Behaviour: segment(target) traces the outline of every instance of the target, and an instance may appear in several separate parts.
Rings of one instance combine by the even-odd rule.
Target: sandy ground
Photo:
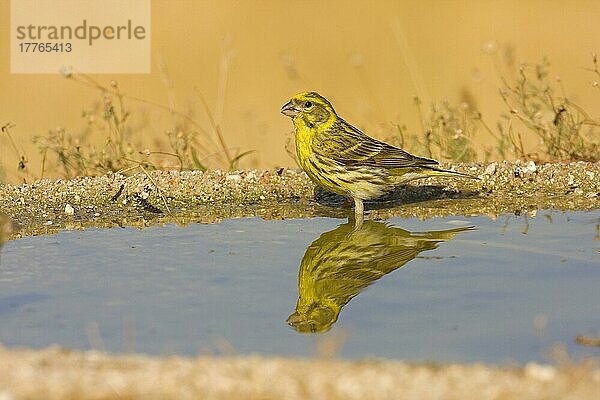
[[[452,364],[439,365],[370,360],[354,361],[266,358],[253,356],[184,358],[176,357],[153,358],[140,355],[112,355],[96,352],[80,352],[57,348],[34,350],[7,349],[0,346],[0,400],[25,399],[489,399],[598,399],[600,392],[600,370],[597,363],[577,364],[563,361],[554,366],[531,363],[524,366],[495,366]],[[51,234],[59,230],[128,225],[142,227],[160,223],[214,222],[230,217],[296,218],[320,215],[344,218],[353,211],[340,206],[344,199],[317,190],[301,171],[282,169],[275,171],[155,172],[130,176],[113,175],[64,181],[42,181],[24,185],[0,185],[0,242],[28,235]],[[426,218],[451,215],[487,215],[491,217],[504,213],[535,213],[538,209],[581,210],[597,209],[600,204],[600,163],[544,164],[503,162],[484,165],[457,165],[456,170],[478,176],[480,180],[455,179],[427,180],[400,189],[388,198],[367,205],[368,218],[384,219],[393,215]]]
[[[0,399],[266,399],[475,399],[563,399],[596,400],[600,391],[600,371],[590,364],[566,365],[559,367],[530,363],[522,367],[492,367],[481,365],[415,365],[397,361],[366,360],[353,362],[322,359],[311,360],[301,359],[265,358],[254,356],[213,358],[209,357],[189,358],[172,357],[154,358],[137,355],[112,356],[104,353],[71,351],[59,348],[49,348],[41,351],[23,350],[8,350],[0,347]]]

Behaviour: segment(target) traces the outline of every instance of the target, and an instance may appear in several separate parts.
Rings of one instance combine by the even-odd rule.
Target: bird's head
[[[310,304],[307,309],[296,308],[295,312],[290,315],[287,320],[288,325],[300,333],[314,333],[327,332],[336,321],[341,310],[341,307],[317,303]]]
[[[296,95],[287,103],[282,107],[281,112],[285,115],[291,117],[295,123],[302,122],[310,127],[313,127],[320,124],[333,123],[337,116],[330,102],[316,92],[303,92]]]

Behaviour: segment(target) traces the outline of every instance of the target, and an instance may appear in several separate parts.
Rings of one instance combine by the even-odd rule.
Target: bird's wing
[[[429,166],[439,164],[434,160],[414,156],[405,151],[368,136],[344,121],[342,119],[321,136],[322,148],[326,149],[327,157],[343,165],[359,165],[384,168],[388,169],[406,167]]]

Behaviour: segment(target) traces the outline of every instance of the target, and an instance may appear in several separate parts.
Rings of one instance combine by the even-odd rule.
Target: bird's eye
[[[304,104],[304,108],[308,108],[312,107],[313,103],[310,101],[306,101]]]

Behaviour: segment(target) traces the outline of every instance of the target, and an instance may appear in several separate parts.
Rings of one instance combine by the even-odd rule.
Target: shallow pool
[[[43,347],[53,344],[83,349],[96,348],[115,352],[136,351],[153,354],[250,353],[305,356],[331,352],[350,359],[371,356],[412,360],[510,362],[545,360],[550,347],[559,342],[573,355],[600,355],[599,349],[581,347],[573,342],[576,335],[600,336],[600,243],[598,235],[600,212],[538,211],[536,216],[460,217],[425,220],[395,218],[385,222],[367,221],[360,230],[345,220],[327,218],[275,221],[254,218],[227,220],[219,224],[166,225],[144,229],[126,228],[65,231],[53,236],[29,237],[5,243],[0,257],[0,342],[7,346]]]

